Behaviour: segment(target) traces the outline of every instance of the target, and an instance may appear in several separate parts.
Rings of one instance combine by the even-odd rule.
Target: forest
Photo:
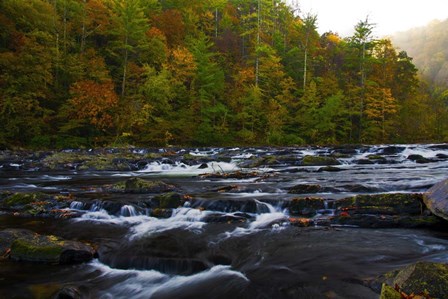
[[[342,38],[336,33],[328,32],[321,35],[317,32],[318,16],[301,12],[299,7],[290,7],[280,0],[1,0],[0,8],[0,148],[31,148],[35,149],[127,145],[150,146],[188,145],[195,146],[345,144],[440,142],[448,140],[448,86],[422,78],[407,51],[398,50],[389,39],[378,39],[373,36],[374,23],[363,15],[355,26],[353,36]]]

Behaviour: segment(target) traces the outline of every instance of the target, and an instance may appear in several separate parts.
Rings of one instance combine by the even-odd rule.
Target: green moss
[[[383,283],[381,291],[380,299],[402,299],[401,294],[392,287],[384,283]]]
[[[11,255],[13,259],[19,260],[32,261],[54,263],[59,263],[59,259],[63,249],[62,246],[57,243],[47,242],[41,244],[38,242],[31,242],[26,240],[18,239],[12,243],[11,250]]]
[[[61,286],[57,284],[36,284],[38,285],[33,285],[29,286],[29,288],[32,294],[34,299],[43,299],[54,298],[52,295],[56,293],[60,288],[61,290]]]
[[[44,198],[45,196],[44,194],[40,193],[15,193],[9,197],[4,200],[4,205],[9,207],[16,206],[26,205],[36,201],[38,201]]]
[[[173,192],[169,192],[154,197],[154,200],[158,201],[159,204],[159,208],[162,209],[176,208],[180,206],[183,204],[181,195],[177,193]]]
[[[317,166],[336,165],[340,165],[340,162],[336,159],[334,157],[314,156],[305,156],[303,159],[302,164],[306,166]]]
[[[445,298],[446,294],[448,294],[448,265],[439,263],[427,262],[418,262],[418,263],[410,265],[400,271],[394,280],[394,284],[399,285],[402,290],[408,294],[414,293],[416,294],[423,293],[427,293],[433,298]]]

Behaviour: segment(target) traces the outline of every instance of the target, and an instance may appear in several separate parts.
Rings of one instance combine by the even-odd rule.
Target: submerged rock
[[[40,235],[31,231],[23,229],[6,229],[0,232],[0,247],[2,256],[7,255],[11,260],[43,263],[62,264],[73,264],[85,262],[90,260],[94,257],[95,253],[94,249],[90,246],[80,242],[67,240],[51,235]]]
[[[448,179],[443,181],[436,184],[427,191],[423,196],[423,200],[429,210],[436,215],[445,219],[448,220]]]

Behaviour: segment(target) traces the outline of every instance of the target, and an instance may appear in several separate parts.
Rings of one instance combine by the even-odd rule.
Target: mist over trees
[[[412,58],[407,52],[397,50],[389,39],[375,39],[372,35],[373,24],[367,18],[354,25],[356,31],[352,37],[342,38],[331,31],[320,36],[316,30],[319,19],[313,15],[301,15],[280,0],[189,0],[31,0],[27,1],[3,0],[0,4],[0,123],[0,147],[20,146],[37,148],[118,145],[132,144],[146,146],[189,145],[281,145],[416,142],[443,141],[448,139],[448,93],[442,83],[437,89],[422,83]],[[444,55],[437,63],[447,65],[446,51]]]

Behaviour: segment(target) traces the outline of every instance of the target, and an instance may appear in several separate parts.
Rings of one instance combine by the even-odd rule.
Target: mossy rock
[[[3,206],[8,207],[13,207],[26,205],[32,203],[32,202],[41,201],[48,199],[50,196],[46,195],[42,193],[15,193],[3,199]]]
[[[170,218],[172,215],[172,209],[171,209],[156,208],[151,210],[150,214],[152,217],[161,218]]]
[[[174,192],[169,192],[167,193],[161,194],[154,197],[154,202],[155,200],[158,204],[158,208],[163,209],[168,209],[177,208],[183,205],[184,201],[183,197],[178,193]]]
[[[30,241],[21,239],[16,239],[13,243],[11,247],[11,259],[19,261],[43,262],[46,263],[59,263],[61,253],[63,249],[62,244],[58,244],[54,242],[47,242],[44,240],[34,240]]]
[[[85,262],[91,260],[96,252],[88,245],[76,241],[64,240],[58,237],[51,235],[40,235],[29,230],[17,229],[7,229],[0,232],[1,240],[0,248],[10,248],[9,256],[10,260],[19,261],[34,262],[56,264],[71,264]]]
[[[316,193],[321,192],[324,190],[323,187],[317,184],[298,184],[300,185],[296,185],[288,189],[288,193],[293,194],[299,194]]]
[[[154,193],[161,193],[175,190],[175,186],[167,184],[161,181],[151,181],[142,179],[140,178],[134,177],[125,181],[119,182],[111,186],[111,190],[115,192],[133,193],[137,194]]]
[[[381,291],[380,299],[402,299],[401,294],[396,290],[392,287],[384,283],[383,283]]]
[[[363,210],[369,211],[369,214],[402,214],[419,215],[423,212],[424,208],[422,201],[422,194],[387,193],[389,194],[356,195],[358,196],[341,199],[335,202],[335,206],[339,209],[347,208],[360,211]]]
[[[302,165],[307,166],[320,166],[335,165],[339,165],[341,164],[337,159],[333,157],[319,156],[311,156],[307,155],[309,156],[305,156],[302,161]]]
[[[417,262],[406,267],[398,272],[392,283],[393,285],[397,284],[404,293],[409,294],[421,294],[425,293],[434,298],[446,298],[448,293],[448,265],[439,263],[429,262]]]
[[[292,216],[293,215],[301,215],[309,217],[311,217],[315,215],[317,210],[324,209],[325,205],[325,201],[321,198],[308,197],[304,198],[295,198],[290,201],[289,206],[289,210]]]

